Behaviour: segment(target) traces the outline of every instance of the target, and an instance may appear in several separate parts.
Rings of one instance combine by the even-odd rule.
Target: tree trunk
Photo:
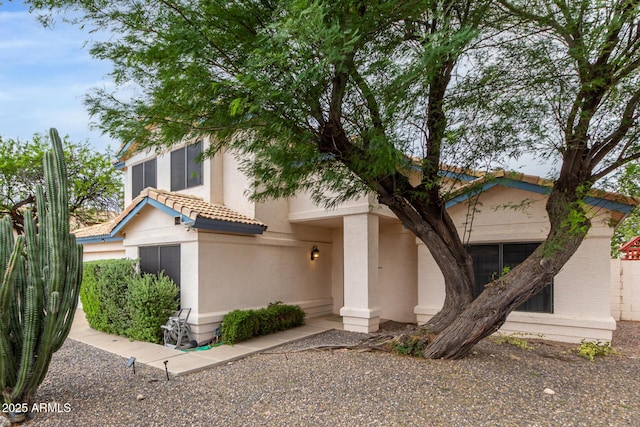
[[[463,357],[482,339],[497,331],[504,323],[509,313],[544,288],[577,250],[586,235],[590,225],[579,202],[582,192],[577,190],[577,186],[571,185],[574,191],[568,191],[564,185],[556,183],[547,203],[547,209],[551,224],[551,229],[547,238],[531,256],[504,276],[488,284],[483,292],[448,326],[426,348],[424,352],[425,357],[455,359]],[[578,223],[571,223],[568,219],[572,213],[577,213],[581,219]]]
[[[390,208],[409,230],[413,232],[428,248],[445,279],[445,299],[444,304],[440,311],[424,325],[425,329],[436,334],[440,333],[456,319],[473,300],[474,278],[472,260],[461,241],[454,223],[436,194],[432,196],[428,205],[420,205],[423,216],[419,215],[415,206],[408,203],[404,203],[393,197],[382,197],[381,201]],[[379,194],[384,195],[385,189],[380,185]]]

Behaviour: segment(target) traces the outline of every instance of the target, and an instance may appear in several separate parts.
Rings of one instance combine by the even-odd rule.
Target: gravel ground
[[[620,322],[612,343],[619,354],[590,362],[565,351],[573,346],[529,339],[534,349],[525,350],[506,344],[499,345],[489,339],[482,341],[471,356],[459,361],[424,360],[374,351],[365,352],[341,349],[296,351],[319,345],[352,344],[368,337],[364,334],[332,331],[232,363],[190,375],[166,379],[164,371],[138,365],[135,374],[125,367],[126,359],[69,339],[55,356],[46,379],[39,389],[36,402],[59,406],[60,412],[41,412],[25,426],[235,426],[258,425],[293,426],[640,426],[640,322]]]

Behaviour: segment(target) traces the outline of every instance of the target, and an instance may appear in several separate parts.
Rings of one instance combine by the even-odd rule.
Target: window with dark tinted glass
[[[480,295],[486,284],[499,277],[506,267],[511,269],[526,259],[539,245],[539,243],[502,243],[498,244],[492,244],[472,245],[468,248],[473,259],[475,280],[474,296]],[[515,310],[521,311],[540,312],[549,313],[553,313],[553,283],[550,284]]]
[[[203,181],[203,168],[201,160],[202,148],[202,143],[198,142],[171,152],[171,191],[177,191],[195,186],[202,185]]]
[[[139,195],[144,188],[151,187],[156,187],[156,158],[143,163],[132,166],[132,197],[134,198]]]
[[[154,274],[164,271],[164,274],[174,281],[174,283],[180,288],[180,245],[169,245],[167,246],[159,246],[139,247],[140,268],[142,272]]]

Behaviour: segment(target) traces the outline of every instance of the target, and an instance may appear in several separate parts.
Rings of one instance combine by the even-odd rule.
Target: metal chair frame
[[[169,318],[166,325],[162,325],[161,327],[164,333],[164,345],[169,348],[180,349],[183,347],[189,347],[191,344],[191,330],[190,325],[187,323],[191,308],[184,308],[175,312]]]

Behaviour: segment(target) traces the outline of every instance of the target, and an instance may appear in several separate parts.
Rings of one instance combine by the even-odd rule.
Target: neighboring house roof
[[[500,170],[488,173],[464,172],[455,176],[459,179],[466,182],[450,193],[446,205],[449,208],[467,200],[472,197],[497,185],[525,190],[539,194],[549,195],[553,185],[553,180],[544,179],[537,176]],[[624,196],[620,194],[597,189],[591,189],[585,199],[585,203],[593,206],[607,209],[613,211],[612,220],[617,223],[636,206],[640,204],[640,199]]]
[[[123,240],[117,235],[135,215],[146,205],[150,205],[180,220],[185,226],[197,229],[246,234],[261,234],[268,227],[260,221],[241,214],[223,205],[206,203],[201,197],[180,193],[166,191],[153,188],[145,188],[121,214],[112,221],[78,230],[74,232],[79,243],[92,243],[108,241]]]
[[[640,236],[636,236],[626,243],[620,247],[619,251],[624,254],[623,260],[640,260]]]

